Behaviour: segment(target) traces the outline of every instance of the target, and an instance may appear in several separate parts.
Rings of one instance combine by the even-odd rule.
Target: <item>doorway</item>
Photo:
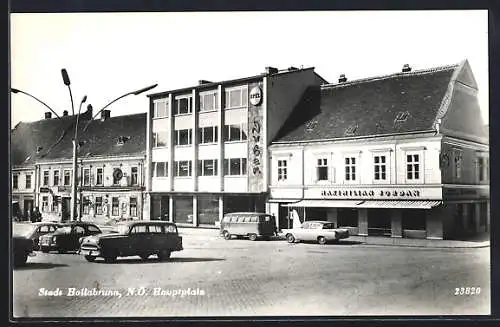
[[[33,212],[33,200],[31,199],[27,199],[25,200],[24,201],[24,209],[23,213],[24,217],[30,220]]]
[[[71,203],[71,198],[69,197],[63,197],[62,200],[62,207],[61,209],[62,221],[69,221],[70,217]]]

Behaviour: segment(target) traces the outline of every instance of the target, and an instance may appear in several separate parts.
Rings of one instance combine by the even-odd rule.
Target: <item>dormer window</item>
[[[399,112],[397,113],[395,118],[394,123],[402,122],[406,121],[409,116],[409,112],[407,111],[403,112]]]
[[[130,137],[128,136],[121,136],[119,137],[118,138],[117,145],[122,145],[130,139]]]
[[[346,130],[344,134],[347,136],[350,136],[355,135],[356,132],[358,128],[358,125],[357,124],[353,124],[349,126]]]
[[[43,148],[42,146],[37,146],[36,151],[37,154],[39,154]]]

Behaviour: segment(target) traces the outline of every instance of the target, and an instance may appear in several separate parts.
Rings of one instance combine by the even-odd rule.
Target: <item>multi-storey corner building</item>
[[[117,219],[142,219],[142,209],[144,185],[145,138],[146,114],[140,114],[111,117],[109,111],[105,110],[99,119],[89,121],[93,114],[90,110],[80,116],[79,132],[77,192],[78,196],[77,207],[78,215],[82,220]],[[14,130],[12,134],[13,174],[13,194],[23,204],[23,209],[38,206],[44,218],[54,220],[69,220],[71,207],[72,159],[72,140],[77,116],[64,116],[59,119],[53,119],[47,112],[45,120],[29,123],[20,123]],[[32,185],[30,191],[21,199],[23,180],[29,175],[25,172],[31,172]]]
[[[302,220],[317,219],[329,220],[350,229],[352,234],[437,239],[449,239],[489,231],[489,139],[482,120],[477,98],[477,86],[468,61],[456,65],[413,72],[406,64],[402,72],[390,75],[351,81],[342,76],[337,84],[328,84],[309,89],[302,104],[296,107],[270,146],[270,211],[278,216],[280,228],[291,226],[290,211],[295,209]]]
[[[146,199],[143,216],[152,219],[162,219],[195,226],[215,226],[225,212],[240,211],[265,211],[269,183],[268,146],[283,126],[284,120],[300,102],[307,89],[327,82],[314,72],[314,68],[300,69],[292,67],[283,71],[268,67],[265,73],[250,77],[218,82],[200,81],[199,85],[150,95],[150,106],[147,119],[147,170]]]

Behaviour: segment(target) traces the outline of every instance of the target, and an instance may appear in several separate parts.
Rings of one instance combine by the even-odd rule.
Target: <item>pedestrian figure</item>
[[[32,222],[41,222],[42,218],[42,216],[39,210],[39,207],[36,207],[32,215]]]

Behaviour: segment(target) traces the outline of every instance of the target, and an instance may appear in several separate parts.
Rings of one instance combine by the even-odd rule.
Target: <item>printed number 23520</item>
[[[481,288],[479,287],[456,287],[455,290],[454,295],[458,296],[459,295],[479,295],[481,291]]]

